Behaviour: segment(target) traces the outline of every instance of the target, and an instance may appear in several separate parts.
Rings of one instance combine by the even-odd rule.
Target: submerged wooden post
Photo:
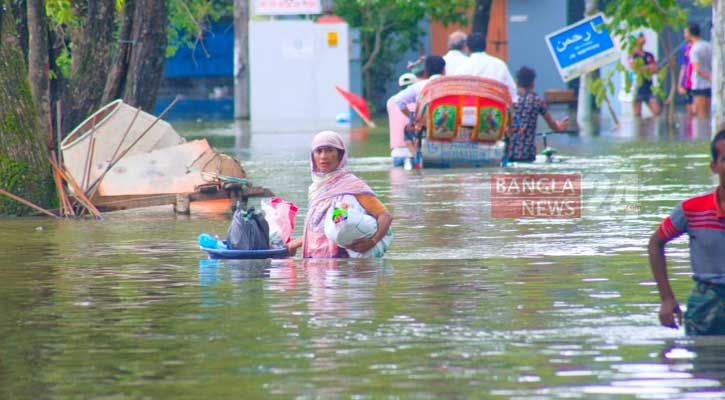
[[[223,186],[228,195],[231,202],[231,212],[234,213],[238,209],[246,209],[247,197],[243,196],[244,188],[239,185],[235,184],[230,184],[228,183]]]
[[[190,215],[190,195],[186,194],[176,194],[176,200],[174,204],[174,212],[178,214],[183,214]]]

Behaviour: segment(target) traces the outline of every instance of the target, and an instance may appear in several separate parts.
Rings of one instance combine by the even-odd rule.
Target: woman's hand
[[[387,211],[382,211],[377,217],[378,228],[375,234],[369,238],[361,238],[352,242],[347,248],[358,253],[363,253],[371,249],[381,240],[382,240],[387,233],[389,229],[393,219],[392,215]]]
[[[348,249],[359,253],[363,253],[369,250],[374,247],[376,243],[373,238],[361,238],[353,241],[347,248]]]
[[[302,246],[302,237],[290,241],[287,245],[288,255],[288,256],[293,257],[296,255],[296,252],[298,248]]]

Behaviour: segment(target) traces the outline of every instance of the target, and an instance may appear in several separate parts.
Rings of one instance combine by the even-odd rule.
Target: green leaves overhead
[[[362,67],[365,84],[365,97],[380,103],[380,96],[384,91],[383,86],[391,74],[399,74],[404,71],[392,71],[392,66],[399,61],[403,53],[407,50],[423,49],[420,40],[424,32],[419,22],[427,19],[436,20],[445,24],[456,23],[467,24],[466,12],[473,8],[474,0],[336,0],[334,13],[344,19],[351,27],[359,30],[361,34]]]
[[[198,40],[202,38],[210,22],[218,20],[222,15],[232,15],[233,0],[169,0],[168,4],[169,18],[170,25],[168,30],[169,46],[167,50],[167,55],[173,55],[178,48],[182,46],[194,47]],[[84,1],[64,0],[46,0],[45,4],[51,27],[54,31],[62,44],[55,61],[59,66],[64,76],[69,72],[72,58],[72,44],[70,38],[69,31],[79,27],[84,23],[83,17],[86,7]],[[120,27],[118,19],[122,17],[125,0],[115,0],[115,6],[117,17],[117,23]]]
[[[177,49],[183,46],[193,48],[204,36],[211,21],[215,21],[224,15],[232,15],[233,9],[233,1],[213,0],[173,0],[168,3],[170,25],[168,31],[169,45],[167,49],[167,56],[173,56]]]
[[[46,6],[46,12],[50,19],[52,21],[57,25],[62,25],[73,26],[78,24],[78,20],[74,14],[69,0],[47,0],[45,4]]]
[[[681,28],[686,21],[687,15],[676,0],[654,0],[650,1],[630,0],[618,0],[609,4],[606,9],[606,15],[612,19],[607,27],[612,35],[627,38],[622,47],[630,53],[635,42],[631,34],[643,28],[650,28],[656,32],[661,32],[668,27],[675,29]]]
[[[660,34],[668,28],[678,30],[684,26],[687,18],[687,12],[678,4],[677,0],[652,0],[648,1],[634,0],[618,0],[609,2],[605,12],[610,21],[606,25],[612,36],[621,38],[620,43],[623,51],[630,56],[636,45],[636,41],[632,34],[644,28],[649,28]],[[611,71],[607,76],[595,78],[590,83],[590,89],[595,97],[598,105],[605,98],[606,92],[614,93],[613,76]],[[628,72],[632,68],[628,65],[624,65],[619,62],[616,67],[617,71],[624,72],[625,88],[628,92],[634,83]],[[641,82],[643,78],[654,75],[641,69],[641,65],[635,65],[635,81]],[[655,73],[660,78],[658,82],[663,82],[667,74],[666,66]],[[656,95],[663,98],[664,94],[659,84],[652,89]],[[669,52],[665,46],[665,53]],[[641,64],[641,60],[634,63]],[[701,2],[710,0],[698,0]]]

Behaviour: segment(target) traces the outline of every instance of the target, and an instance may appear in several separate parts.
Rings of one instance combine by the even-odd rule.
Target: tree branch
[[[385,24],[386,14],[385,10],[381,10],[380,15],[380,21],[375,31],[375,36],[373,49],[364,65],[363,64],[362,71],[365,72],[371,68],[376,58],[380,52],[382,45],[382,35]]]
[[[195,51],[199,43],[201,43],[201,47],[206,57],[209,58],[210,56],[202,41],[204,34],[204,30],[203,26],[195,17],[189,8],[184,1],[178,1],[188,14],[190,18],[196,26],[196,30],[197,30],[195,39],[192,50],[192,59],[196,65],[195,55]],[[204,10],[204,14],[208,13],[208,8]]]

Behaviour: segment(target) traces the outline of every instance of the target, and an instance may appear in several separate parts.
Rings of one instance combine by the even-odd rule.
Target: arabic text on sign
[[[562,52],[566,50],[569,46],[582,40],[588,42],[591,38],[591,33],[587,32],[585,36],[582,36],[578,34],[575,34],[570,37],[562,41],[558,41],[556,48],[557,52]]]

